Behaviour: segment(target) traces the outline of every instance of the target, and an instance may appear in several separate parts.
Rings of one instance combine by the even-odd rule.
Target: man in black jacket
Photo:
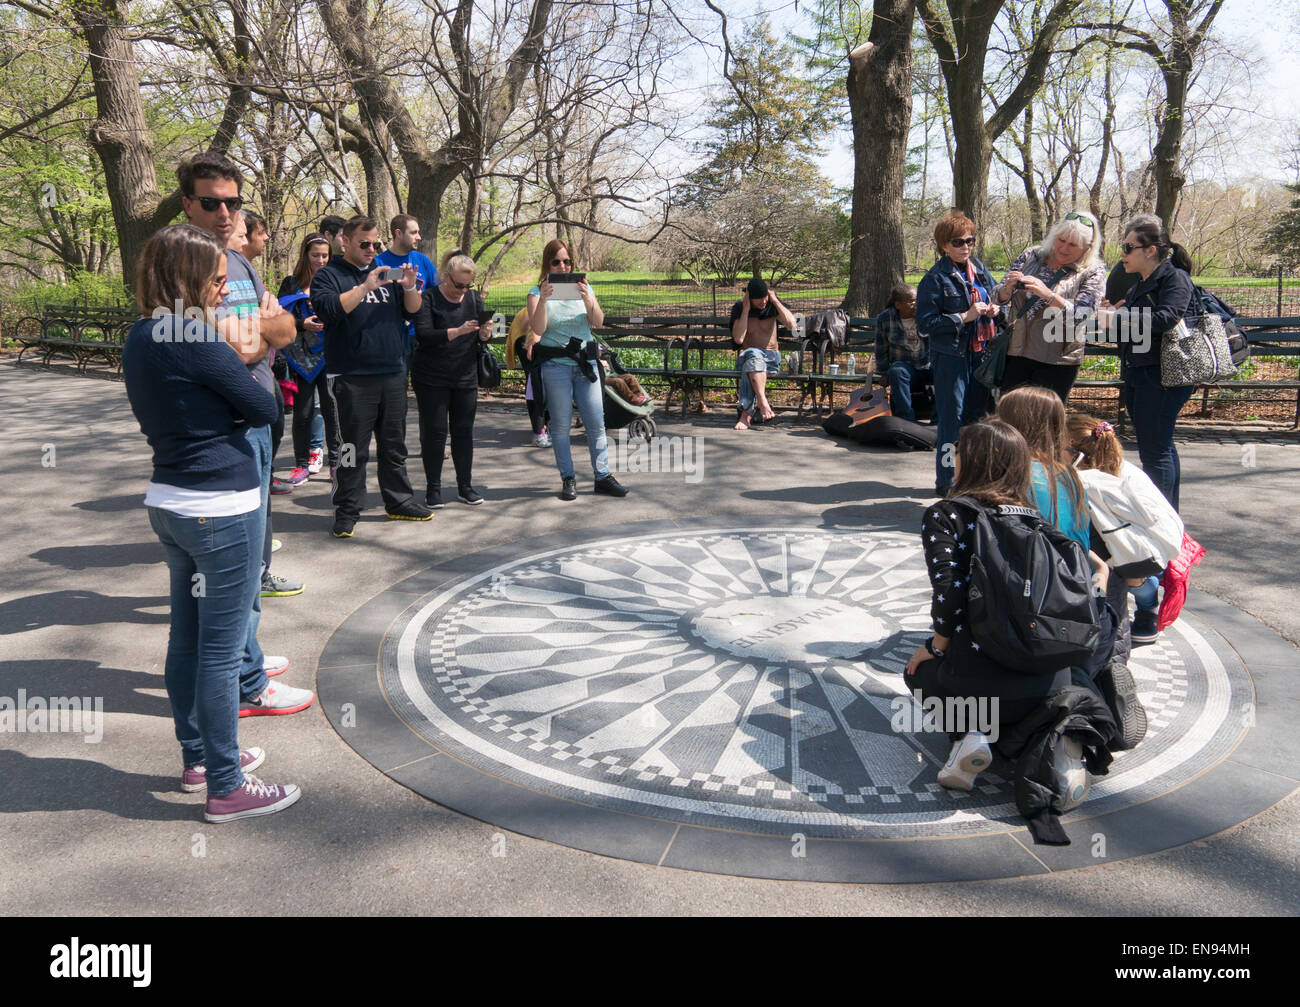
[[[318,271],[311,283],[311,304],[323,325],[328,393],[336,404],[342,443],[340,462],[335,475],[333,498],[335,517],[332,533],[337,538],[351,537],[365,499],[366,485],[365,471],[372,433],[377,441],[379,482],[388,518],[423,521],[432,518],[432,511],[415,501],[406,469],[406,349],[405,322],[415,315],[421,303],[415,268],[403,266],[400,282],[386,278],[387,268],[373,263],[380,249],[376,221],[359,215],[346,222],[339,238],[344,252]]]

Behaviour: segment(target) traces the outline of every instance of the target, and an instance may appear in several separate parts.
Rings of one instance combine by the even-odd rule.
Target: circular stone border
[[[748,877],[862,883],[955,881],[1036,875],[1157,852],[1217,833],[1269,808],[1300,786],[1300,781],[1278,769],[1300,764],[1300,741],[1287,723],[1287,699],[1300,700],[1297,650],[1249,615],[1192,588],[1183,615],[1225,665],[1243,670],[1254,690],[1254,702],[1246,705],[1242,734],[1227,754],[1179,786],[1139,804],[1091,814],[1087,804],[1063,822],[1073,844],[1066,847],[1035,846],[1019,819],[1000,830],[966,835],[901,838],[823,838],[680,823],[589,804],[543,792],[470,765],[419,735],[398,715],[381,682],[383,668],[397,659],[397,634],[390,633],[421,600],[451,582],[531,555],[591,543],[588,532],[577,530],[514,542],[449,560],[395,584],[356,610],[329,638],[318,667],[318,690],[323,710],[342,739],[381,772],[432,801],[494,826],[589,852],[649,864]],[[819,518],[739,516],[686,522],[657,521],[602,528],[601,540],[661,533],[704,534],[746,528],[833,530]],[[860,530],[916,531],[881,522]]]

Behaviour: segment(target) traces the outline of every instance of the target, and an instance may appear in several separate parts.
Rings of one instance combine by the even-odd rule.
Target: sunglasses
[[[1066,221],[1077,220],[1089,227],[1091,229],[1095,229],[1095,223],[1092,218],[1080,213],[1075,212],[1071,212],[1064,218]]]
[[[454,288],[462,291],[470,289],[473,285],[472,281],[468,283],[462,283],[449,279],[449,281]]]
[[[560,258],[553,258],[551,261],[552,266],[572,265],[572,260],[567,258],[562,259]]]
[[[358,242],[358,247],[362,250],[369,250],[373,247],[376,252],[382,251],[383,247],[383,242],[375,240],[377,241],[362,241]]]
[[[1126,255],[1136,250],[1149,247],[1148,245],[1140,244],[1134,244],[1126,242],[1120,245],[1122,253]]]
[[[190,197],[197,200],[205,212],[216,212],[223,203],[231,213],[239,211],[243,205],[244,201],[241,197],[233,197],[221,198],[208,196]]]
[[[976,241],[975,237],[962,238],[955,238],[949,243],[955,247],[970,247],[974,245]]]

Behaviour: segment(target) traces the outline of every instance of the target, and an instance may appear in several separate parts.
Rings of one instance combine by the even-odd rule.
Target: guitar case
[[[937,428],[892,416],[886,401],[883,389],[877,389],[861,402],[857,401],[829,416],[823,423],[823,429],[832,436],[843,437],[865,445],[888,446],[909,450],[934,450],[937,442]]]

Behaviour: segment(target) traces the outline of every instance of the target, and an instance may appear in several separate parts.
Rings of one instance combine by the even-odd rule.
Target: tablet
[[[569,273],[548,273],[548,281],[552,284],[554,289],[550,299],[570,301],[582,299],[577,284],[586,279],[586,273],[567,272]]]

